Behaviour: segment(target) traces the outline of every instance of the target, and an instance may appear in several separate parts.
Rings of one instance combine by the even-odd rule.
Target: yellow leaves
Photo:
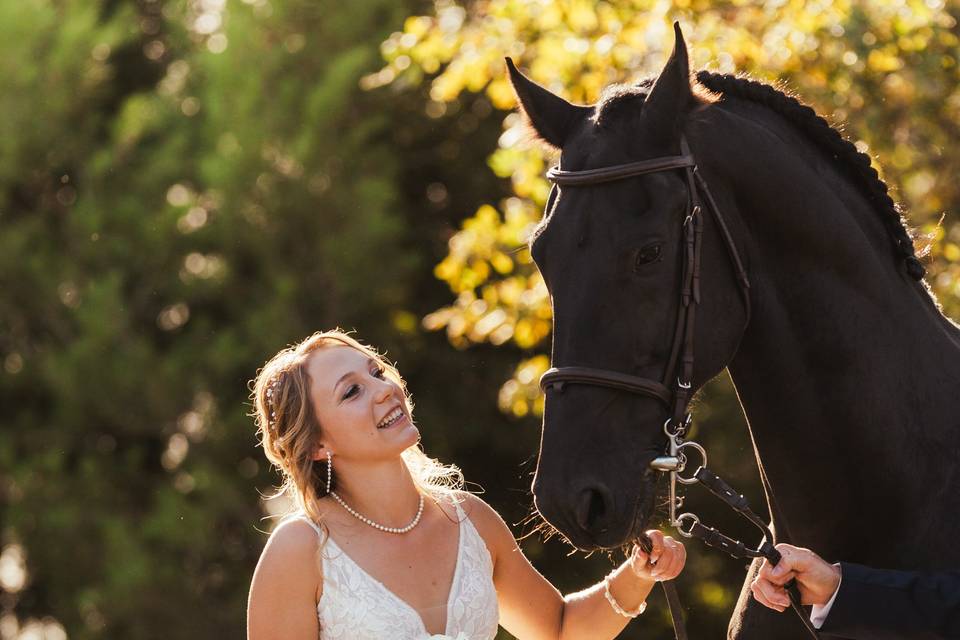
[[[948,49],[960,46],[960,38],[952,32],[946,31],[937,31],[937,38],[941,46]]]
[[[433,20],[424,16],[410,16],[404,22],[404,34],[410,34],[419,40],[425,36],[434,24]]]
[[[902,68],[904,63],[902,59],[896,54],[897,49],[893,46],[889,46],[882,49],[873,49],[869,54],[867,60],[867,65],[870,70],[882,73],[896,71]]]
[[[898,73],[890,73],[884,79],[882,84],[885,94],[891,105],[898,104],[909,105],[915,97],[915,87],[913,83],[904,78],[904,74]]]
[[[698,584],[696,591],[697,596],[702,603],[711,609],[722,610],[731,607],[734,599],[732,593],[722,585],[712,580],[704,580]]]
[[[454,304],[427,315],[423,321],[424,328],[433,331],[446,328],[448,338],[453,345],[463,349],[473,343],[489,342],[495,345],[500,345],[512,340],[519,348],[530,349],[541,343],[550,332],[551,324],[549,301],[539,276],[529,271],[525,274],[518,274],[480,287],[481,297],[477,298],[475,290],[465,290],[459,294]]]
[[[416,331],[417,323],[417,316],[409,311],[403,310],[395,310],[391,316],[391,325],[401,334],[411,334]]]
[[[540,28],[545,31],[564,28],[564,14],[561,2],[547,2],[541,11],[535,15]]]
[[[897,40],[896,46],[903,52],[909,52],[920,51],[927,47],[932,35],[932,31],[928,29],[922,29],[900,37]]]
[[[509,82],[505,77],[496,78],[490,82],[486,89],[486,93],[492,104],[496,109],[504,111],[514,108],[516,105],[515,95]]]
[[[570,5],[566,18],[566,22],[570,29],[576,32],[588,33],[596,29],[598,22],[595,7],[595,3],[590,0],[574,0]]]
[[[960,262],[960,246],[952,243],[946,243],[943,248],[943,256],[947,261],[952,262]]]
[[[937,226],[934,233],[926,234],[930,241],[930,249],[928,257],[928,278],[946,313],[955,319],[960,312],[960,228],[955,226],[946,233],[943,227]]]
[[[549,335],[551,319],[549,301],[545,287],[529,256],[525,243],[538,214],[530,202],[516,198],[509,198],[503,202],[503,215],[490,205],[481,206],[474,216],[464,221],[461,230],[449,240],[449,254],[434,268],[435,275],[446,282],[458,296],[454,304],[427,315],[422,325],[429,330],[446,329],[450,342],[462,349],[472,343],[487,342],[498,345],[511,340],[519,347],[529,349],[539,344]]]
[[[500,389],[498,403],[502,411],[518,417],[522,417],[529,414],[542,415],[543,411],[544,398],[539,387],[539,379],[550,366],[549,359],[546,355],[538,355],[521,362],[517,367],[512,377]]]
[[[491,258],[491,263],[494,268],[500,275],[504,275],[512,271],[514,264],[512,260],[507,255],[501,251],[495,251]]]

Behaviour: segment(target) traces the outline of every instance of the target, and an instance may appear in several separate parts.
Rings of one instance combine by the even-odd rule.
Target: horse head
[[[680,167],[578,185],[558,179],[531,245],[531,253],[551,295],[553,307],[553,367],[612,372],[635,379],[662,381],[661,389],[671,387],[681,375],[683,353],[677,353],[684,281],[687,276],[686,224],[691,212],[694,174]],[[670,416],[670,402],[651,394],[638,394],[611,386],[573,383],[548,385],[539,460],[533,486],[536,506],[543,517],[580,549],[617,547],[637,537],[646,526],[657,505],[658,474],[650,469],[650,462],[665,451],[664,423]],[[540,139],[560,150],[560,173],[594,170],[685,154],[684,134],[711,104],[711,96],[691,81],[686,47],[678,26],[674,51],[657,79],[631,87],[614,87],[594,106],[573,105],[526,78],[508,59],[511,80],[529,123]],[[696,345],[696,362],[681,385],[693,392],[732,360],[748,317],[716,224],[704,218],[698,288],[704,291],[697,314],[700,318],[689,337]]]

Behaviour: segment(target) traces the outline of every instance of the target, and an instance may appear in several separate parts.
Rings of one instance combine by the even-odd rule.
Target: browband
[[[547,178],[556,184],[563,185],[583,185],[614,181],[634,176],[674,169],[694,167],[696,162],[691,154],[658,158],[624,164],[579,171],[568,171],[554,167],[547,172]]]

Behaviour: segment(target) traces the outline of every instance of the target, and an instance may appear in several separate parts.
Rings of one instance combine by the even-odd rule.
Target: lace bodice
[[[499,612],[492,577],[493,568],[491,558],[483,540],[458,503],[456,509],[460,524],[456,566],[447,601],[446,629],[444,635],[429,635],[418,612],[365,571],[344,552],[331,537],[326,536],[322,551],[323,579],[322,595],[317,606],[321,640],[420,640],[449,638],[459,640],[492,640],[497,633]],[[321,529],[304,514],[296,517],[306,522],[322,536]]]

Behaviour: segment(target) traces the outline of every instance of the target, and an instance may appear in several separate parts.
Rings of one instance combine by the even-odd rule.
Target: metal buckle
[[[694,527],[701,522],[695,514],[687,512],[680,515],[676,520],[675,526],[678,532],[683,536],[689,538],[693,537],[692,531]],[[689,529],[685,530],[683,524],[685,520],[690,520]]]
[[[677,475],[676,478],[681,484],[690,485],[698,482],[697,478],[693,476],[687,478],[680,475],[686,467],[687,461],[686,455],[681,451],[685,448],[689,447],[694,449],[700,453],[702,460],[701,467],[707,467],[707,454],[704,448],[698,443],[691,441],[679,443],[677,455],[681,463],[676,471]]]
[[[686,427],[688,423],[682,424],[684,425],[679,425],[676,431],[670,431],[670,425],[673,419],[669,418],[665,421],[663,426],[663,430],[669,441],[676,438],[680,438],[685,432]]]

